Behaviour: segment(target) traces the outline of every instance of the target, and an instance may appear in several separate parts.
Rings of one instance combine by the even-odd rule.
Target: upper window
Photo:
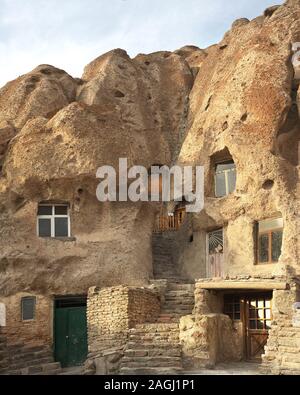
[[[36,298],[34,297],[23,297],[21,301],[22,316],[22,320],[25,321],[34,320],[35,316],[36,300]]]
[[[258,238],[257,242],[258,248],[258,263],[274,263],[278,262],[281,255],[283,234],[283,219],[281,218],[261,221],[257,224],[258,230]]]
[[[235,191],[236,183],[236,167],[235,162],[231,160],[226,162],[220,163],[216,165],[215,174],[215,194],[218,198],[226,196]]]
[[[69,206],[65,204],[57,204],[53,205],[45,204],[40,204],[38,210],[38,224],[37,222],[38,230],[38,237],[51,237],[53,238],[58,237],[70,237],[70,227]]]

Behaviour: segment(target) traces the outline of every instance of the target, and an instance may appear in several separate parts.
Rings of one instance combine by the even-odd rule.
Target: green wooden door
[[[87,330],[86,307],[73,307],[69,308],[57,308],[55,311],[55,355],[56,361],[61,363],[62,367],[69,367],[82,365],[86,360],[88,351],[87,340]]]

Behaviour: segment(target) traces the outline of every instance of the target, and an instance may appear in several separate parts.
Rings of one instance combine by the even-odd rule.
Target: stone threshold
[[[288,286],[287,282],[282,280],[256,279],[235,280],[229,279],[228,280],[222,279],[215,279],[217,280],[211,279],[201,279],[196,282],[197,289],[212,290],[287,290]]]

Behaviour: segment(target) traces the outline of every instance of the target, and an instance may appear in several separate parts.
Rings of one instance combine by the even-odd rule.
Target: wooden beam
[[[269,280],[261,281],[241,281],[221,280],[219,281],[214,281],[200,282],[196,283],[197,288],[200,288],[208,290],[235,290],[239,289],[244,290],[287,290],[287,283],[278,281],[267,281]]]

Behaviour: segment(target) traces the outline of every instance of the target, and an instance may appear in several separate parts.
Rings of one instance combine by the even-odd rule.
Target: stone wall
[[[300,332],[299,321],[296,319],[299,313],[294,307],[296,302],[300,302],[299,293],[299,286],[292,284],[290,290],[282,291],[274,291],[273,296],[273,318],[272,327],[267,345],[265,349],[265,354],[263,357],[263,372],[275,374],[295,374],[299,375],[300,371],[300,359],[299,355],[300,351]]]
[[[222,294],[218,294],[214,291],[210,291],[199,288],[196,282],[195,295],[195,306],[193,315],[182,318],[180,324],[180,337],[183,347],[183,352],[186,359],[190,360],[190,364],[197,368],[203,367],[212,368],[217,363],[227,361],[240,361],[243,357],[243,345],[242,328],[239,323],[233,323],[231,319],[222,313],[223,309]]]
[[[6,324],[5,331],[8,343],[10,344],[19,343],[24,343],[31,346],[48,345],[52,346],[52,337],[53,333],[52,329],[53,317],[53,304],[52,299],[40,295],[34,295],[26,293],[20,293],[13,296],[5,298],[0,298],[0,303],[5,304],[6,310]],[[36,296],[36,307],[34,320],[30,321],[22,321],[21,306],[21,298],[30,296]]]
[[[125,345],[127,338],[128,330],[136,325],[146,322],[155,322],[160,312],[160,301],[159,294],[153,290],[147,289],[143,289],[122,286],[118,287],[101,289],[93,288],[89,289],[87,313],[89,344],[89,350],[91,354],[113,347]]]

